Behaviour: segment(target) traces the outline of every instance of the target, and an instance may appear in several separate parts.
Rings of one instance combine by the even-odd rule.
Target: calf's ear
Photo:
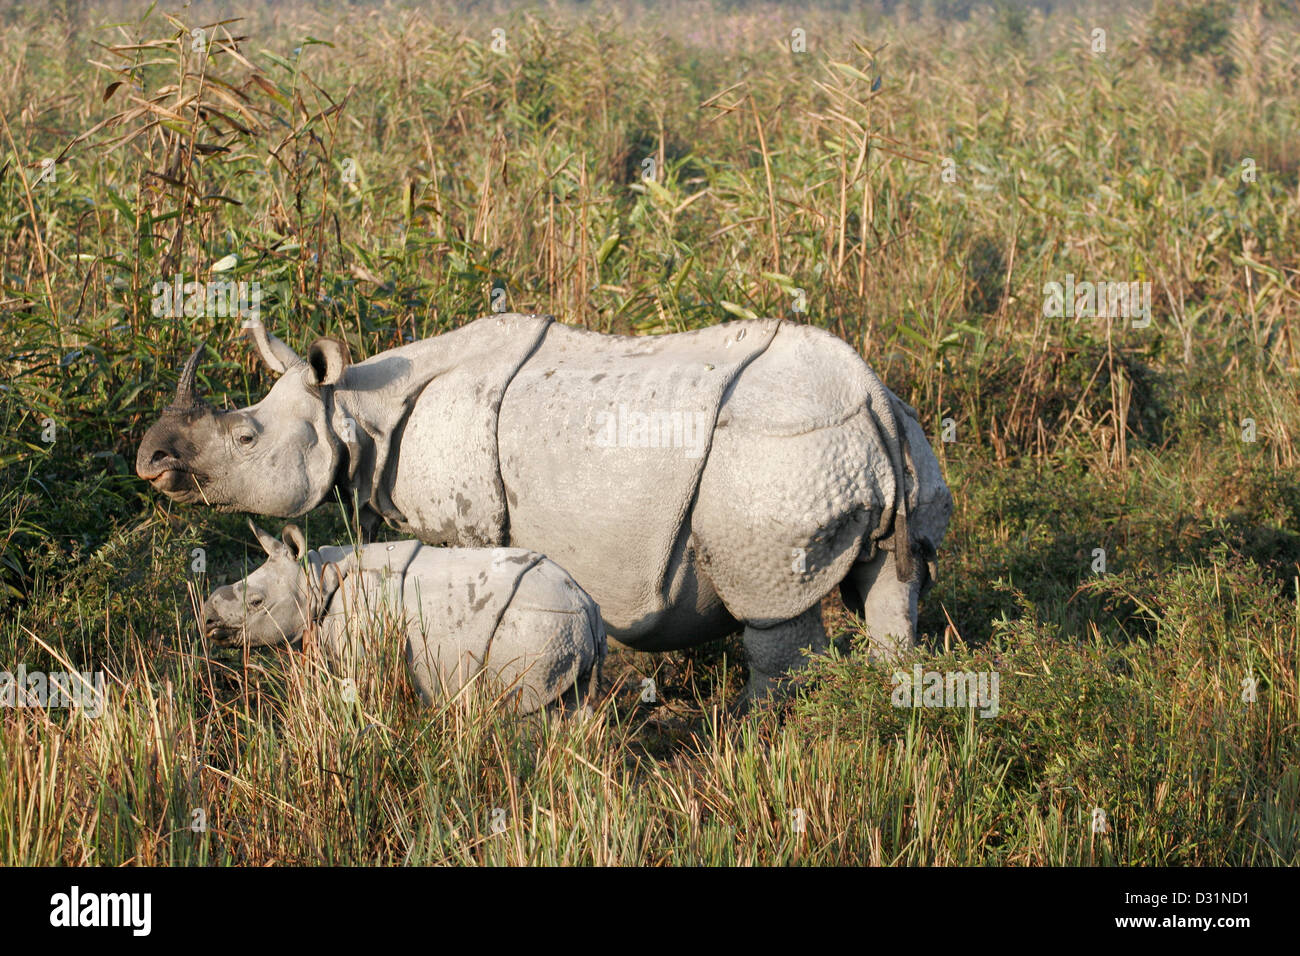
[[[293,550],[296,561],[301,561],[307,551],[305,538],[301,530],[295,524],[287,524],[282,531],[282,540]]]
[[[280,555],[291,555],[290,549],[280,541],[257,526],[250,518],[248,523],[259,543],[268,556],[273,557]]]
[[[311,383],[319,386],[334,385],[340,380],[351,361],[348,346],[341,340],[331,337],[322,337],[313,342],[308,353],[308,362],[314,379]]]

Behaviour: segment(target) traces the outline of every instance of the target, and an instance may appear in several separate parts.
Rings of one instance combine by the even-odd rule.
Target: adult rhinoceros
[[[826,645],[819,603],[837,584],[848,607],[863,616],[877,654],[893,658],[915,640],[917,600],[934,575],[933,560],[951,515],[952,499],[913,410],[890,392],[849,345],[820,329],[774,320],[736,322],[684,333],[642,337],[609,336],[568,327],[547,316],[512,314],[482,318],[456,330],[351,364],[346,345],[330,337],[314,341],[305,360],[257,323],[248,329],[263,360],[280,378],[262,401],[245,409],[220,411],[199,400],[194,384],[201,346],[184,366],[174,402],[146,434],[137,456],[137,473],[176,501],[282,517],[298,516],[341,494],[360,503],[369,530],[380,520],[435,546],[521,546],[544,554],[564,568],[599,603],[610,637],[636,649],[662,651],[704,643],[743,627],[752,698],[768,695],[776,681]]]

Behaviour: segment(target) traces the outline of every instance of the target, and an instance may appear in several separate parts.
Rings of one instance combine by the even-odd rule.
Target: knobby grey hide
[[[351,547],[327,547],[309,551],[298,527],[288,524],[281,541],[252,526],[269,559],[245,579],[214,591],[204,606],[204,630],[216,643],[253,646],[298,642],[309,628],[314,628],[320,647],[336,671],[350,673],[367,658],[367,642],[394,629],[406,636],[406,657],[415,687],[428,703],[446,699],[476,677],[521,713],[529,713],[559,700],[570,687],[584,694],[593,688],[606,652],[606,638],[598,607],[562,568],[538,553],[516,548],[475,549],[432,548],[412,540]]]
[[[371,527],[382,520],[433,545],[524,547],[543,553],[567,570],[600,605],[610,636],[638,650],[669,650],[709,641],[743,627],[754,697],[805,661],[802,648],[825,649],[819,602],[838,585],[848,607],[864,617],[876,655],[895,659],[915,641],[917,602],[935,574],[934,560],[952,512],[951,496],[914,410],[891,393],[850,346],[821,329],[773,320],[737,322],[685,333],[640,337],[609,336],[567,327],[546,316],[512,314],[484,318],[453,331],[351,364],[346,346],[328,337],[314,342],[305,360],[258,324],[248,330],[263,360],[280,378],[262,401],[246,409],[217,411],[196,397],[195,377],[202,346],[185,366],[174,402],[145,436],[136,461],[139,475],[177,501],[278,516],[298,516],[340,494],[359,503]]]

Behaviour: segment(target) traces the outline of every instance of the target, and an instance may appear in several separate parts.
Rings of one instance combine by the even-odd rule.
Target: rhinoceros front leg
[[[797,617],[764,628],[746,624],[743,636],[750,676],[746,689],[745,700],[746,705],[754,705],[788,689],[790,674],[809,664],[809,655],[803,652],[809,648],[814,655],[827,651],[828,643],[822,621],[821,607],[818,602]]]

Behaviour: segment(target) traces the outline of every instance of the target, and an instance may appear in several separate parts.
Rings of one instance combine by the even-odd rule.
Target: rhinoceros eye
[[[251,429],[245,429],[237,432],[235,436],[237,443],[242,447],[246,448],[252,446],[256,440],[256,433]]]

